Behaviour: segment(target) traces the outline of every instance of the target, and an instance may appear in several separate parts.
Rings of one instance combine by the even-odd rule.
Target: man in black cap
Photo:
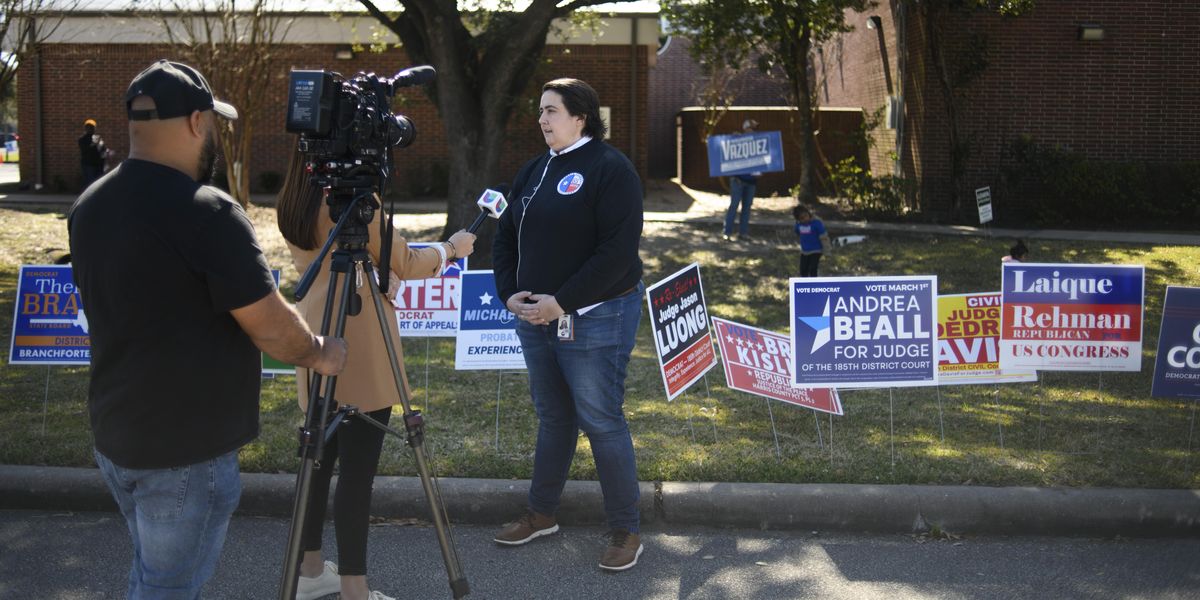
[[[126,94],[130,139],[130,158],[80,196],[68,216],[75,277],[89,321],[92,356],[88,401],[96,461],[129,526],[134,548],[128,598],[196,598],[216,567],[229,519],[241,495],[237,450],[257,436],[261,349],[274,357],[333,376],[342,370],[346,358],[345,340],[315,336],[277,291],[247,215],[228,195],[203,183],[211,177],[216,156],[216,118],[237,119],[234,107],[214,99],[207,81],[191,66],[160,60],[134,78]]]

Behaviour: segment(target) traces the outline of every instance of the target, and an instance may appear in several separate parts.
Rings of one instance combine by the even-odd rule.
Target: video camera
[[[399,88],[424,84],[434,79],[436,72],[431,66],[417,66],[402,71],[389,79],[370,73],[361,73],[349,79],[333,72],[317,70],[292,70],[290,78],[286,131],[300,134],[299,151],[307,155],[312,184],[335,189],[374,187],[378,192],[378,185],[389,169],[390,148],[407,147],[415,139],[416,127],[408,117],[391,113],[390,100]]]
[[[365,224],[371,222],[379,205],[374,197],[381,195],[391,169],[391,149],[407,147],[415,139],[416,129],[410,118],[391,112],[390,100],[398,89],[430,82],[437,76],[432,66],[418,66],[404,70],[389,78],[361,72],[348,80],[338,73],[319,70],[292,70],[290,78],[286,131],[300,135],[298,150],[305,155],[310,184],[324,189],[332,218],[338,222],[349,207],[355,207],[349,216],[356,217],[345,222],[344,235],[359,245],[366,242]]]

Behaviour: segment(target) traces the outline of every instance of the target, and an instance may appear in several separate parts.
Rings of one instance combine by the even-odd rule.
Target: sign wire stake
[[[999,385],[994,385],[993,395],[995,404],[996,404],[998,416],[997,422],[999,437],[999,443],[1002,450],[1005,449],[1002,420],[1003,415],[998,411],[1001,407],[1000,400],[1000,389]]]
[[[495,447],[498,455],[500,448],[500,413],[501,391],[501,383],[503,372],[502,370],[498,370],[496,405],[495,430]]]
[[[830,461],[831,469],[834,468],[834,439],[833,418],[833,413],[829,413],[829,423],[830,441],[829,445],[830,453]]]
[[[773,414],[773,410],[771,404],[771,400],[768,398],[764,398],[767,405],[776,452],[778,461],[782,459],[782,457],[775,420]]]
[[[813,410],[814,422],[818,436],[818,448],[824,448],[823,438],[818,416],[817,411]]]
[[[944,445],[945,441],[944,422],[942,401],[940,391],[940,385],[934,387],[935,388],[938,407],[939,425],[941,440]]]
[[[1187,463],[1187,468],[1190,474],[1191,470],[1192,450],[1192,442],[1195,424],[1196,406],[1200,401],[1194,400],[1193,399],[1189,431],[1187,454],[1188,458]]]
[[[890,435],[891,457],[891,466],[893,480],[895,477],[895,462],[894,409],[894,388],[889,387],[889,423]]]
[[[425,396],[425,412],[428,417],[432,402],[432,397],[429,385],[430,348],[431,344],[431,338],[426,337],[425,352],[424,377],[424,386],[423,388]]]
[[[51,366],[47,365],[46,370],[46,377],[44,393],[43,414],[43,419],[41,435],[44,437],[46,434],[48,410],[48,395],[50,382]],[[1190,446],[1190,439],[1189,441],[1189,448]]]
[[[1043,452],[1043,402],[1044,398],[1043,377],[1042,370],[1037,372],[1037,380],[1038,416],[1037,437],[1039,454]]]
[[[714,443],[718,443],[719,441],[716,422],[717,414],[718,413],[716,403],[712,401],[711,394],[707,377],[707,371],[703,376],[706,393],[706,401],[713,403],[713,405],[710,417],[714,436]]]
[[[1097,404],[1103,404],[1104,402],[1102,395],[1103,393],[1103,371],[1098,371],[1097,398]],[[1096,424],[1097,430],[1097,453],[1099,450],[1100,441],[1103,434],[1103,419],[1098,419]]]

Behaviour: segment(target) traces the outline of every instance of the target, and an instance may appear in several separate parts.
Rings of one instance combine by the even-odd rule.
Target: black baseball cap
[[[234,120],[238,119],[238,112],[232,105],[214,99],[211,88],[203,76],[195,69],[187,65],[162,59],[144,70],[133,79],[125,95],[128,116],[130,120],[167,119],[189,115],[194,111],[214,110],[217,114],[227,119]],[[137,96],[149,96],[155,103],[155,110],[132,110],[132,102]]]

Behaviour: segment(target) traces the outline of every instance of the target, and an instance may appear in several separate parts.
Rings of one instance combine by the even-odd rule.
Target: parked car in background
[[[19,162],[19,134],[13,132],[0,134],[0,141],[4,144],[0,150],[0,158],[4,162]]]

